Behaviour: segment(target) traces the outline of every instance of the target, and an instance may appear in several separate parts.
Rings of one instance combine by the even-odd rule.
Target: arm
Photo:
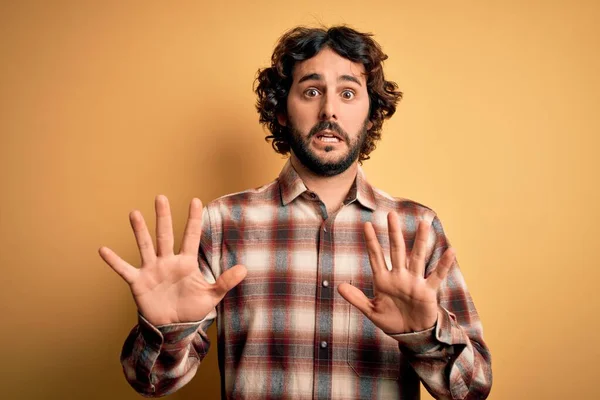
[[[217,316],[216,307],[202,320],[197,322],[168,324],[155,326],[138,313],[138,325],[134,327],[125,341],[121,355],[121,362],[124,374],[129,384],[140,394],[150,397],[158,397],[173,393],[188,383],[194,376],[200,364],[209,350],[210,342],[206,332]],[[205,210],[203,218],[203,227],[198,256],[200,270],[207,282],[215,282],[214,277],[211,271],[209,260],[212,260],[212,235],[209,218]]]
[[[128,283],[138,309],[138,325],[132,330],[123,347],[121,360],[126,378],[136,391],[146,396],[160,396],[171,393],[187,383],[191,379],[208,350],[209,343],[206,331],[216,316],[216,306],[228,291],[244,279],[246,271],[242,265],[235,266],[222,273],[216,280],[210,268],[218,258],[213,239],[213,232],[207,211],[203,216],[200,200],[194,199],[190,205],[190,212],[179,254],[173,254],[173,236],[170,209],[166,197],[158,196],[156,200],[156,233],[157,251],[141,214],[135,211],[129,215],[142,260],[141,268],[134,268],[109,249],[103,246],[99,251],[101,256],[108,265]]]
[[[437,321],[434,327],[420,332],[396,335],[392,335],[399,343],[401,351],[408,357],[414,369],[431,395],[436,398],[463,399],[482,399],[487,397],[490,391],[492,382],[491,359],[490,352],[483,339],[483,328],[458,264],[455,262],[440,285],[437,294],[438,304]],[[449,246],[440,221],[436,216],[432,224],[434,237],[432,254],[426,270],[426,277],[434,272],[443,254]]]
[[[358,289],[348,284],[341,284],[338,290],[342,296],[366,315],[375,325],[398,341],[402,352],[408,359],[430,393],[438,399],[476,399],[487,398],[492,383],[490,353],[483,340],[481,323],[454,257],[454,250],[449,247],[440,222],[436,216],[431,216],[421,221],[417,229],[413,246],[408,255],[397,215],[391,212],[388,216],[388,227],[390,240],[391,270],[386,267],[383,251],[370,223],[365,224],[365,237],[373,274],[375,297],[370,300]],[[430,233],[430,223],[433,227]]]

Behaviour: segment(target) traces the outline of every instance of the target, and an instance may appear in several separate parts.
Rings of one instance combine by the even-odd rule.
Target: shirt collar
[[[278,178],[280,190],[282,205],[286,206],[293,201],[304,192],[308,191],[308,189],[292,165],[289,158],[280,173]],[[367,181],[362,167],[359,164],[357,175],[355,181],[350,190],[346,199],[346,204],[356,199],[363,206],[372,210],[376,210],[375,201],[374,189]]]
[[[353,187],[356,191],[356,198],[359,203],[364,206],[374,211],[376,207],[374,189],[368,182],[366,178],[365,174],[361,166],[359,165],[356,179]],[[349,194],[352,194],[352,188],[351,191]]]
[[[279,174],[279,183],[282,205],[286,206],[307,190],[307,188],[293,167],[289,158]]]

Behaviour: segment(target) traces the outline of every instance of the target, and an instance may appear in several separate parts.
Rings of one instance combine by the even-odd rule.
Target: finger
[[[455,263],[456,259],[455,256],[455,252],[453,248],[448,248],[444,253],[440,259],[436,267],[435,271],[432,272],[427,279],[427,284],[432,288],[437,290],[442,282],[446,277],[450,269]]]
[[[99,250],[99,254],[104,261],[118,274],[129,284],[134,282],[139,272],[136,268],[130,265],[122,259],[115,253],[110,249],[106,247],[101,247]]]
[[[392,273],[398,273],[401,269],[406,267],[406,253],[405,244],[401,229],[398,215],[393,211],[388,214],[388,230],[390,241],[390,253],[392,265]]]
[[[167,197],[163,195],[158,195],[155,200],[156,218],[156,235],[158,256],[166,256],[173,255],[173,245],[174,241],[173,236],[172,218],[169,203]]]
[[[367,318],[370,318],[372,311],[371,300],[359,289],[350,284],[346,283],[343,283],[338,286],[338,291],[342,297],[352,305],[362,312]]]
[[[233,288],[239,284],[247,275],[247,270],[244,266],[240,265],[236,265],[221,274],[214,285],[215,294],[219,301]]]
[[[191,255],[196,255],[198,252],[200,243],[202,226],[202,204],[200,200],[194,197],[191,202],[189,209],[189,216],[187,221],[181,246],[180,253]]]
[[[420,276],[424,276],[426,252],[429,232],[429,222],[425,220],[421,220],[417,228],[414,242],[409,261],[408,269],[415,275]]]
[[[374,275],[378,274],[385,270],[387,271],[385,260],[383,255],[383,251],[378,241],[374,228],[370,222],[366,222],[364,226],[364,232],[367,249],[371,267]]]
[[[142,214],[136,210],[130,213],[129,217],[131,226],[133,230],[142,261],[142,265],[144,265],[155,260],[156,256],[152,239]]]

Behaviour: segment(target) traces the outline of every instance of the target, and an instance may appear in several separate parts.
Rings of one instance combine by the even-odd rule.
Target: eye
[[[342,93],[342,97],[346,100],[350,100],[354,98],[355,94],[352,90],[344,90]]]
[[[315,97],[319,95],[319,91],[317,89],[311,88],[309,89],[308,89],[304,92],[305,96],[309,97],[310,98]]]

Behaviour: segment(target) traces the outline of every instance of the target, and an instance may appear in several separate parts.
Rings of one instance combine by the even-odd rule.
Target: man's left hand
[[[436,324],[438,311],[437,292],[439,286],[446,276],[455,259],[454,249],[448,248],[441,257],[435,270],[426,278],[424,277],[426,252],[430,223],[423,221],[419,223],[412,251],[407,255],[398,217],[395,212],[389,212],[388,217],[388,232],[390,240],[390,254],[392,269],[388,270],[383,252],[371,223],[365,223],[364,231],[373,277],[374,298],[370,299],[359,289],[347,283],[339,284],[338,291],[347,301],[357,308],[378,327],[388,334],[398,334],[422,331],[431,328]]]

